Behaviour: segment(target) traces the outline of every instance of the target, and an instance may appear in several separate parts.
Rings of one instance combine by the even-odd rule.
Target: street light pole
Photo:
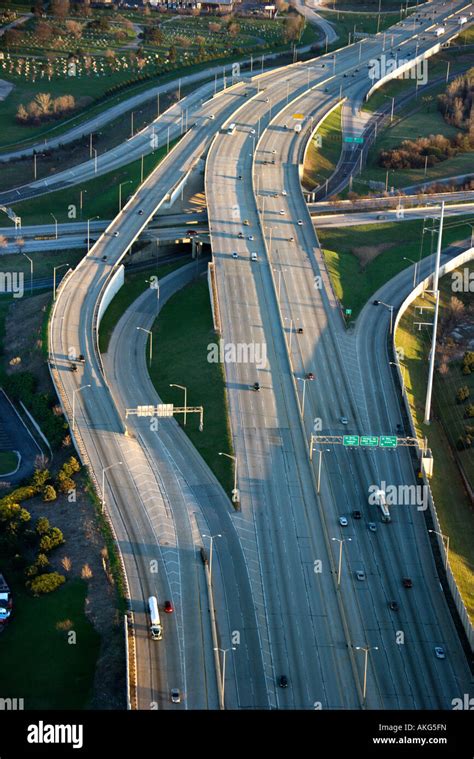
[[[96,175],[97,171],[97,149],[93,148],[92,147],[92,151],[94,152],[94,172]]]
[[[342,559],[342,555],[343,543],[346,541],[351,542],[352,538],[334,538],[333,536],[332,541],[339,543],[339,550],[338,571],[337,586],[339,589],[341,579]]]
[[[124,463],[121,461],[119,461],[104,468],[103,466],[102,471],[102,511],[104,511],[105,505],[105,475],[106,471],[107,471],[115,466],[121,465]]]
[[[184,426],[186,426],[187,406],[187,388],[184,386],[177,384],[174,383],[170,384],[170,387],[175,387],[183,390],[184,392]]]
[[[204,538],[206,537],[210,539],[210,546],[209,569],[209,584],[212,585],[212,570],[213,550],[213,545],[214,539],[218,537],[221,538],[222,536],[221,534],[211,535],[203,534],[202,537]]]
[[[99,216],[95,216],[88,219],[87,220],[87,249],[89,253],[90,245],[90,222],[99,218]]]
[[[149,357],[149,366],[151,367],[152,363],[153,347],[152,338],[153,340],[153,335],[152,331],[142,327],[137,326],[136,329],[139,330],[143,331],[148,334],[150,338]]]
[[[29,260],[30,264],[30,294],[32,294],[33,288],[33,261],[27,254],[23,252],[23,255]]]
[[[354,650],[361,650],[365,652],[364,674],[363,695],[363,701],[365,702],[366,698],[367,682],[368,656],[369,650],[378,650],[377,646],[371,647],[368,646],[364,647],[356,646]]]
[[[132,180],[126,180],[120,183],[119,184],[119,213],[122,209],[122,186],[124,185],[132,182]]]
[[[303,382],[303,387],[302,402],[300,408],[300,410],[302,418],[304,418],[305,395],[305,390],[307,381],[309,381],[305,378],[298,377],[297,380]]]
[[[69,266],[69,263],[64,263],[66,264],[62,264],[55,267],[53,267],[53,300],[55,300],[56,296],[56,271],[61,268],[65,266]]]
[[[433,291],[435,295],[435,308],[433,326],[432,343],[429,368],[425,407],[424,424],[430,424],[432,389],[433,385],[436,344],[437,330],[439,310],[439,272],[441,252],[444,216],[444,200],[441,205],[441,212],[435,263],[435,269],[433,277]]]
[[[53,219],[55,223],[55,238],[57,241],[58,237],[58,225],[57,218],[53,215],[55,214],[50,213],[50,214]]]
[[[86,388],[90,388],[92,384],[88,384],[83,386],[82,386],[73,390],[73,398],[72,419],[72,430],[74,433],[75,427],[75,402],[76,394]]]
[[[403,257],[403,261],[404,260],[411,262],[413,265],[414,263],[414,271],[413,284],[413,288],[415,288],[416,284],[417,272],[418,262],[415,261],[407,257]]]
[[[393,329],[393,305],[388,304],[382,301],[379,301],[380,304],[384,306],[390,310],[390,335],[392,335]]]
[[[428,532],[433,533],[439,535],[442,539],[446,541],[445,558],[445,570],[447,570],[449,557],[449,544],[450,540],[449,536],[445,535],[442,533],[432,529],[429,529]]]
[[[228,649],[214,648],[214,651],[218,651],[223,654],[223,658],[222,673],[221,683],[222,705],[225,701],[225,680],[226,658],[226,653],[231,650],[235,651],[237,647],[232,647]]]
[[[233,460],[234,462],[234,483],[233,496],[232,498],[233,502],[239,501],[238,500],[237,477],[237,457],[233,455],[222,452],[218,452],[220,456],[224,456]]]

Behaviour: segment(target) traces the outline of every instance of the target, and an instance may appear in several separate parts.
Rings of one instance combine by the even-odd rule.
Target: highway
[[[156,469],[137,439],[124,435],[124,426],[103,376],[95,340],[96,302],[116,263],[121,259],[132,241],[156,212],[174,183],[184,174],[196,155],[200,154],[208,139],[208,124],[199,129],[192,130],[146,181],[138,193],[127,205],[60,289],[51,323],[51,359],[53,380],[71,422],[73,402],[75,402],[76,438],[83,459],[90,464],[100,493],[102,474],[107,466],[105,497],[121,548],[129,584],[137,635],[138,689],[137,700],[140,708],[169,707],[169,689],[176,686],[186,691],[183,658],[183,640],[172,621],[165,625],[165,643],[158,644],[150,641],[145,604],[148,595],[156,593],[159,599],[164,599],[172,588],[167,582],[167,567],[173,556],[167,558],[166,535],[174,540],[172,512]],[[223,95],[219,102],[223,119],[235,109],[239,96],[236,92]],[[73,373],[69,370],[71,350],[86,356],[86,362]],[[158,562],[161,571],[156,575],[150,575],[149,561],[152,557]],[[251,668],[258,674],[257,650]],[[138,215],[138,209],[144,209],[144,216]],[[106,250],[107,262],[101,260]]]
[[[333,548],[332,565],[338,557],[338,540],[351,536],[344,546],[344,571],[337,612],[331,611],[333,635],[342,642],[340,631],[348,620],[351,658],[359,656],[358,673],[364,664],[356,647],[371,646],[369,671],[372,684],[366,702],[369,708],[449,708],[451,699],[470,682],[469,672],[444,599],[432,592],[436,578],[423,516],[412,509],[397,511],[390,527],[379,523],[376,536],[367,529],[367,521],[378,517],[367,513],[368,488],[372,483],[393,482],[398,484],[416,482],[407,452],[360,454],[341,448],[322,449],[322,483],[316,511],[314,481],[308,473],[305,446],[316,420],[321,420],[321,434],[392,434],[400,414],[385,353],[374,353],[371,341],[366,342],[371,355],[361,357],[359,344],[343,327],[299,182],[298,168],[301,136],[286,128],[296,105],[281,109],[274,104],[271,87],[266,92],[278,114],[250,154],[248,132],[272,118],[264,97],[250,102],[240,113],[235,136],[218,135],[208,157],[206,195],[220,302],[226,305],[221,316],[225,341],[267,342],[269,368],[262,372],[245,365],[225,365],[235,450],[246,462],[239,468],[244,518],[254,526],[256,544],[272,534],[271,550],[260,550],[260,575],[271,580],[264,584],[263,594],[280,614],[266,619],[271,653],[264,665],[276,671],[288,670],[292,679],[292,695],[280,697],[295,706],[310,708],[307,694],[326,685],[324,664],[334,668],[334,644],[315,636],[308,622],[315,599],[313,584],[299,580],[305,557],[296,537],[304,534],[311,556],[323,556]],[[380,38],[340,52],[335,69],[360,74],[343,89],[356,111],[370,85],[365,69],[366,61],[383,49]],[[298,100],[298,111],[316,122],[327,109],[329,98],[317,87]],[[297,381],[314,371],[315,381],[306,382],[305,435],[298,433],[297,394],[302,404],[303,383]],[[388,606],[390,599],[399,601],[407,624],[406,645],[397,644],[398,617]],[[316,650],[322,667],[318,675],[299,665],[302,645],[308,646],[305,663]],[[433,652],[437,641],[445,642],[450,652],[450,666],[441,671]],[[392,29],[395,46],[407,41],[413,31],[401,27]],[[417,592],[403,597],[402,576],[412,576]],[[297,611],[294,627],[283,623],[283,611],[291,604]],[[359,528],[351,519],[351,511],[360,505],[365,517]],[[363,380],[379,357],[376,383],[370,385]],[[349,695],[347,655],[338,662]],[[295,531],[294,516],[310,513],[312,519]],[[346,531],[337,524],[340,514],[348,515],[351,527]],[[291,372],[282,342],[284,333],[291,348]],[[317,534],[327,539],[317,547],[310,534],[316,523]],[[372,320],[387,327],[386,315],[372,312]],[[261,382],[261,392],[251,392],[252,376]],[[333,100],[340,84],[334,81],[330,89]],[[272,595],[275,573],[277,577],[278,599]],[[365,571],[364,581],[355,580],[355,571]],[[322,277],[322,289],[315,287],[315,276]],[[330,573],[324,577],[329,598]],[[304,337],[296,334],[297,326],[304,327]],[[298,622],[305,619],[303,639]],[[296,485],[288,473],[299,473]],[[256,251],[258,259],[251,262],[250,252]],[[242,217],[249,220],[250,227],[242,226]],[[306,71],[300,68],[300,80],[304,80]],[[347,427],[338,419],[348,416]],[[284,561],[274,558],[281,551]],[[352,678],[358,690],[361,681]],[[289,481],[294,492],[287,494]]]
[[[253,608],[246,609],[248,634],[229,664],[229,704],[247,708],[379,708],[446,708],[451,698],[467,691],[466,666],[443,598],[431,598],[423,586],[432,589],[426,531],[413,512],[395,514],[392,526],[379,524],[376,535],[354,524],[348,531],[353,540],[344,546],[344,568],[340,590],[336,590],[337,552],[331,538],[342,536],[336,516],[363,502],[370,482],[413,480],[409,463],[399,451],[357,460],[352,451],[335,450],[323,455],[321,497],[317,499],[315,474],[307,459],[307,438],[315,418],[322,418],[324,429],[342,431],[338,415],[348,415],[350,430],[392,425],[397,401],[390,394],[390,372],[383,362],[377,371],[377,386],[364,386],[360,344],[343,331],[298,179],[299,136],[287,127],[296,106],[316,118],[338,98],[340,73],[359,67],[359,46],[338,51],[333,67],[336,72],[324,92],[328,74],[320,62],[293,66],[284,73],[288,88],[281,87],[281,71],[264,76],[262,88],[243,84],[203,108],[214,114],[188,133],[143,185],[61,287],[51,322],[51,357],[53,378],[70,420],[74,402],[79,450],[91,466],[98,484],[107,466],[105,498],[123,554],[136,622],[140,708],[169,707],[169,688],[179,686],[189,695],[190,706],[200,701],[186,681],[189,656],[195,656],[195,671],[203,671],[204,648],[190,646],[183,637],[184,615],[165,622],[166,645],[149,642],[144,602],[149,592],[181,598],[184,584],[171,576],[177,550],[197,545],[182,491],[176,507],[153,462],[167,459],[165,450],[135,427],[141,439],[125,434],[120,412],[125,402],[149,393],[142,365],[138,394],[128,388],[133,359],[124,358],[125,370],[116,368],[111,393],[103,375],[95,341],[96,308],[99,296],[112,271],[183,174],[207,148],[213,132],[216,136],[206,166],[206,192],[223,327],[226,341],[266,343],[268,366],[259,370],[247,364],[226,364],[232,431],[238,461],[242,511],[221,516],[227,542],[238,552],[233,577],[217,546],[218,565],[228,594],[247,566]],[[401,572],[411,572],[415,593],[403,596],[402,618],[407,620],[407,646],[393,646],[397,620],[386,604],[393,594],[401,595]],[[306,383],[305,433],[299,421],[302,383],[297,397],[295,377],[314,370],[316,381]],[[357,105],[369,83],[366,72],[360,71],[343,93]],[[370,655],[370,686],[365,700],[362,693],[363,658],[355,646],[378,646]],[[229,605],[229,618],[243,619],[249,589]],[[443,674],[431,648],[444,640],[450,656]],[[85,354],[86,362],[73,373],[68,369],[71,350]],[[363,62],[381,50],[381,38],[365,43]],[[264,245],[252,181],[261,188],[258,197],[266,238]],[[217,131],[231,118],[239,125],[233,136]],[[195,583],[197,567],[190,561],[183,563],[183,573]],[[395,45],[410,37],[412,29],[394,29]],[[177,437],[168,443],[167,452],[182,450],[183,441]],[[281,673],[289,676],[289,689],[276,687]],[[321,271],[324,288],[316,291],[313,277]],[[364,583],[354,580],[354,569],[366,571]],[[159,574],[150,574],[150,558],[158,562]],[[186,614],[196,623],[198,612],[193,606]],[[250,389],[257,376],[262,387],[259,393]],[[250,628],[254,613],[259,644]],[[200,513],[211,519],[210,509],[201,504]],[[299,318],[305,336],[294,334]],[[259,254],[256,262],[247,259],[253,249]],[[242,229],[255,240],[236,237]],[[276,278],[267,260],[282,273]],[[291,333],[291,360],[286,351]],[[239,250],[240,260],[230,254]]]

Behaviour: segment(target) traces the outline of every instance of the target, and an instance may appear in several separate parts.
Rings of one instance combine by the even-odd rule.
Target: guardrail
[[[408,417],[412,436],[417,437],[413,418],[403,379],[396,347],[396,331],[402,317],[407,309],[416,298],[428,289],[433,278],[433,274],[430,274],[412,290],[402,303],[395,317],[392,340],[392,349],[395,360],[402,398]],[[474,650],[474,628],[470,620],[469,615],[463,600],[449,562],[445,544],[440,535],[435,535],[441,555],[444,559],[445,570],[448,586],[455,606],[472,650]],[[472,246],[440,267],[439,277],[441,277],[465,263],[474,259],[474,249]],[[422,478],[428,494],[428,505],[435,528],[438,533],[442,533],[436,507],[427,475],[422,471]],[[417,456],[421,458],[421,450],[417,448]]]

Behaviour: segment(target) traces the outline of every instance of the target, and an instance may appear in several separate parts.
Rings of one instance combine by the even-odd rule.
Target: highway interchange
[[[392,48],[406,58],[429,49],[435,42],[432,29],[415,41],[423,27],[409,20],[378,36],[316,59],[246,78],[207,101],[195,94],[194,124],[103,231],[76,269],[65,276],[52,313],[50,333],[50,368],[59,396],[70,421],[74,407],[74,438],[84,462],[89,465],[117,536],[127,577],[133,615],[137,686],[131,690],[133,708],[178,708],[169,701],[170,688],[179,687],[184,695],[179,709],[218,709],[220,665],[217,672],[200,549],[207,535],[215,535],[213,578],[220,647],[227,652],[225,707],[232,709],[449,709],[452,699],[469,691],[472,681],[466,657],[440,587],[423,513],[410,506],[394,510],[392,525],[383,525],[366,501],[370,483],[416,483],[410,450],[363,452],[337,446],[321,449],[321,483],[318,489],[317,466],[308,459],[308,440],[316,424],[319,434],[393,434],[402,417],[387,346],[389,311],[367,304],[352,331],[345,331],[300,184],[299,163],[307,131],[294,132],[294,112],[315,124],[344,96],[349,131],[359,131],[358,110],[372,82],[366,74],[369,61]],[[226,342],[266,344],[267,365],[225,364],[231,430],[238,467],[240,510],[235,512],[218,482],[173,419],[160,419],[157,431],[144,419],[124,416],[126,408],[159,402],[147,373],[145,329],[149,329],[166,299],[195,275],[195,263],[164,279],[158,292],[151,288],[121,317],[104,360],[98,353],[99,301],[129,248],[199,158],[206,155],[205,191],[222,335]],[[173,598],[177,612],[165,620],[165,638],[159,645],[149,639],[145,600],[155,592],[159,599]],[[387,284],[376,297],[397,307],[412,287],[409,269]],[[471,4],[432,2],[438,20]],[[361,506],[363,519],[340,528],[339,517]],[[337,576],[339,539],[351,538],[344,543],[341,584]],[[369,645],[368,688],[364,688],[364,655],[360,649]],[[448,654],[443,662],[434,657],[434,646],[443,644]],[[87,360],[71,373],[71,359],[82,353]],[[446,40],[457,29],[456,18],[446,21]],[[280,675],[287,675],[290,688],[278,688]],[[180,109],[168,117],[178,130]],[[414,580],[409,592],[401,584],[406,575]],[[238,124],[232,136],[225,131],[230,121]],[[367,530],[367,521],[377,521],[377,532]],[[399,601],[398,613],[388,608],[391,600]],[[363,583],[356,579],[357,570],[366,573]],[[422,15],[424,27],[437,25]],[[375,212],[362,213],[364,223]]]

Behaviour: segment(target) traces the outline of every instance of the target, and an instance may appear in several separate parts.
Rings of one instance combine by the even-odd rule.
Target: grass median
[[[221,364],[208,362],[208,344],[217,342],[218,338],[214,332],[207,279],[200,278],[176,294],[165,304],[153,328],[153,338],[154,352],[150,375],[156,389],[164,403],[173,403],[177,406],[184,406],[183,391],[178,388],[170,388],[171,383],[187,387],[187,406],[204,406],[204,431],[198,432],[199,414],[188,414],[186,427],[183,426],[183,414],[177,415],[176,419],[186,432],[189,438],[229,495],[233,487],[233,462],[225,456],[219,456],[219,452],[233,454],[229,424],[224,372]]]
[[[335,293],[344,308],[352,309],[351,319],[354,320],[375,291],[405,268],[412,265],[407,259],[417,262],[434,251],[437,233],[423,232],[425,225],[424,220],[414,220],[362,225],[354,227],[328,228],[317,229],[318,236]],[[443,247],[470,239],[471,235],[471,226],[474,221],[472,215],[461,219],[447,219],[443,235]],[[425,227],[431,227],[431,221]]]
[[[449,557],[451,566],[470,617],[474,622],[474,520],[471,502],[466,492],[456,461],[458,455],[466,474],[473,483],[474,477],[474,448],[458,452],[452,444],[469,420],[463,420],[463,407],[455,403],[455,390],[463,385],[469,385],[474,393],[474,375],[467,377],[460,372],[460,362],[456,359],[449,363],[449,369],[445,375],[436,370],[433,391],[432,420],[429,427],[423,425],[429,351],[431,346],[431,328],[425,327],[420,331],[414,328],[414,322],[420,319],[418,306],[433,305],[433,300],[427,295],[424,299],[418,298],[406,311],[396,332],[396,346],[402,351],[406,390],[418,436],[422,438],[426,436],[434,457],[434,474],[430,482],[442,532],[450,538]],[[472,302],[472,293],[452,293],[450,274],[440,280],[440,325],[445,315],[448,304],[453,294],[467,306]],[[474,273],[473,262],[467,267]]]
[[[311,190],[320,185],[334,173],[340,156],[342,144],[342,106],[339,106],[326,117],[313,136],[308,147],[305,158],[303,178],[302,182],[305,189]]]

